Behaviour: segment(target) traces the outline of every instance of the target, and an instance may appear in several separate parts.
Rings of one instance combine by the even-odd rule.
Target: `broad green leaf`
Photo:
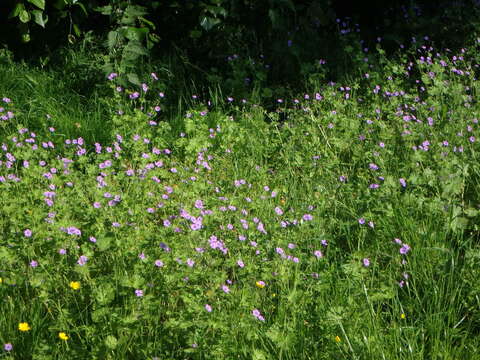
[[[40,275],[33,275],[29,280],[30,285],[33,287],[37,287],[41,286],[44,282],[44,278]]]
[[[133,84],[138,85],[142,84],[141,83],[137,74],[133,73],[128,73],[127,75],[127,79]]]
[[[462,217],[455,217],[450,224],[450,229],[454,231],[461,231],[465,230],[468,226],[469,225],[469,221],[468,218]]]
[[[148,28],[141,28],[129,27],[126,29],[124,29],[123,34],[127,39],[131,40],[135,40],[140,42],[144,40],[147,35],[149,31]]]
[[[132,17],[138,17],[143,16],[148,14],[148,12],[145,7],[141,6],[129,5],[125,10],[124,14],[127,16]]]
[[[95,293],[95,297],[96,301],[102,305],[106,305],[113,301],[113,300],[115,296],[115,290],[114,286],[109,283],[103,283],[100,287],[96,289]]]
[[[19,16],[20,13],[25,10],[25,7],[23,3],[17,3],[13,10],[12,11],[9,15],[9,18],[13,18]]]
[[[22,36],[22,42],[26,43],[30,41],[31,37],[30,39],[30,35],[27,31],[27,33],[23,33]]]
[[[155,27],[154,23],[148,20],[143,17],[138,17],[138,20],[142,23],[148,25],[151,29],[155,30],[156,27]]]
[[[128,53],[129,52],[135,54],[137,57],[143,55],[145,56],[149,54],[148,50],[143,46],[141,42],[134,40],[130,40],[124,49],[124,53]]]
[[[219,19],[214,18],[205,16],[200,21],[200,23],[201,27],[208,31],[210,30],[221,22]]]
[[[108,37],[108,47],[111,51],[112,50],[118,45],[122,38],[121,34],[117,31],[110,31],[108,34],[107,39]]]
[[[44,28],[48,20],[48,16],[45,16],[44,18],[44,13],[40,10],[34,10],[30,12],[33,14],[34,21],[35,23]]]
[[[31,18],[30,14],[27,10],[23,9],[25,10],[21,10],[19,14],[19,18],[22,23],[27,23],[29,22]]]
[[[107,237],[103,237],[105,238],[100,238],[98,239],[96,244],[98,248],[100,251],[104,251],[108,250],[111,246],[111,238]]]
[[[34,5],[42,10],[45,10],[45,0],[26,0],[30,3]]]
[[[479,215],[480,211],[474,208],[468,208],[464,210],[465,215],[468,217],[475,217]]]
[[[112,14],[112,6],[110,5],[106,6],[104,6],[95,8],[94,10],[101,13],[101,14],[109,16]]]

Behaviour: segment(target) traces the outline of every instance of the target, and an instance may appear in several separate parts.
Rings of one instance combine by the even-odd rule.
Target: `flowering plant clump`
[[[475,358],[480,341],[473,331],[478,328],[478,284],[479,271],[478,222],[480,218],[480,172],[478,80],[480,58],[477,42],[456,50],[442,50],[426,39],[412,43],[412,50],[403,49],[394,61],[385,57],[380,39],[374,49],[349,38],[351,59],[357,64],[361,77],[322,84],[311,78],[309,92],[276,99],[273,113],[254,101],[227,95],[223,101],[194,95],[177,115],[165,111],[170,94],[161,83],[161,73],[148,74],[137,86],[126,87],[114,72],[107,78],[114,94],[96,105],[112,113],[104,124],[104,133],[91,137],[88,120],[77,126],[46,114],[38,123],[14,109],[15,90],[0,102],[0,293],[3,300],[0,327],[5,357],[83,359],[88,348],[90,358],[227,359],[308,358],[315,359],[384,357],[392,360],[410,352],[431,358]],[[342,37],[355,36],[354,24],[338,19]]]

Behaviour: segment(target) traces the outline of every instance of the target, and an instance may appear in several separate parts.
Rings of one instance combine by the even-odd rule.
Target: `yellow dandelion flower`
[[[256,286],[260,288],[264,288],[266,284],[265,283],[264,281],[257,281],[256,284]]]
[[[403,312],[400,316],[400,317],[402,320],[406,318],[406,316]]]
[[[341,338],[337,335],[335,338],[335,340],[337,343],[341,342]]]
[[[80,286],[80,282],[76,281],[71,281],[69,285],[73,290],[79,290],[81,285]]]
[[[27,322],[21,322],[23,323],[19,323],[18,328],[19,330],[23,332],[27,332],[27,331],[31,330],[31,328]]]
[[[58,337],[62,340],[67,341],[69,338],[69,336],[64,332],[59,332]]]
[[[0,276],[0,284],[4,283],[3,282],[3,280]]]

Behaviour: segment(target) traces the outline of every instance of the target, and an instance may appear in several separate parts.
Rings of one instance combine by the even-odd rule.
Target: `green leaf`
[[[380,287],[380,289],[374,290],[369,294],[369,298],[371,302],[384,302],[393,298],[394,298],[395,294],[391,288],[385,285]]]
[[[2,263],[13,264],[16,259],[12,251],[5,247],[0,247],[0,259]]]
[[[125,15],[131,17],[138,17],[143,16],[148,14],[148,12],[145,7],[141,6],[129,5],[125,10]]]
[[[110,5],[106,6],[97,7],[93,10],[99,12],[103,15],[107,15],[108,16],[112,15],[112,6]]]
[[[221,22],[221,20],[215,18],[204,16],[200,21],[200,26],[206,30],[207,31],[209,31],[210,30]]]
[[[109,249],[111,245],[111,240],[113,240],[109,237],[105,237],[103,238],[99,238],[96,243],[97,246],[100,251],[105,251]]]
[[[19,16],[20,12],[25,10],[25,7],[23,3],[17,3],[13,10],[12,11],[9,15],[9,18],[13,18]]]
[[[127,79],[133,84],[140,86],[141,83],[137,74],[133,73],[128,73],[127,75]]]
[[[468,218],[462,217],[455,217],[450,224],[450,229],[454,231],[461,231],[465,230],[468,226],[469,225],[469,221]]]
[[[126,53],[130,53],[136,55],[135,57],[141,56],[145,56],[149,54],[148,50],[141,44],[141,42],[134,40],[130,40],[124,49],[124,55],[128,56],[129,54]]]
[[[117,338],[112,335],[108,335],[106,339],[105,340],[105,345],[110,349],[115,349],[117,347],[118,343],[118,342]]]
[[[21,10],[19,14],[19,18],[22,23],[27,23],[29,22],[31,18],[30,14],[27,10],[23,9],[25,10]]]
[[[44,13],[40,10],[34,10],[30,12],[33,16],[34,20],[35,23],[44,28],[48,20],[48,16],[45,16],[44,18]]]
[[[195,39],[196,39],[200,38],[202,33],[200,32],[202,31],[196,30],[192,30],[190,33],[190,38]]]
[[[66,4],[64,0],[58,0],[54,2],[53,5],[57,10],[63,10],[65,8]]]
[[[73,24],[73,29],[76,36],[79,37],[81,36],[81,31],[78,25],[77,24]]]
[[[84,15],[88,17],[88,13],[85,7],[82,3],[78,2],[74,4],[77,5],[82,9],[82,10],[84,14]]]
[[[150,42],[157,43],[162,39],[156,34],[154,33],[149,33],[148,37]]]
[[[138,17],[138,20],[142,23],[149,26],[151,29],[155,30],[156,27],[155,27],[154,23],[148,20],[143,17]]]
[[[143,28],[129,27],[126,29],[124,29],[123,34],[127,39],[141,42],[142,41],[144,40],[149,32],[148,28]]]
[[[23,33],[22,36],[22,42],[25,43],[29,42],[31,40],[30,35],[27,31],[26,33]]]
[[[109,308],[100,308],[93,311],[91,316],[93,322],[98,323],[105,321],[105,318],[109,318],[109,317],[111,314],[111,312]]]
[[[113,300],[115,296],[115,290],[114,286],[109,283],[103,283],[100,287],[96,289],[95,294],[95,298],[98,303],[102,305],[106,305],[113,301]]]
[[[465,215],[468,217],[475,217],[479,215],[480,211],[474,208],[468,208],[464,210]]]
[[[34,5],[42,10],[45,10],[45,0],[26,0],[30,3]]]
[[[262,351],[258,349],[254,349],[252,355],[252,359],[255,360],[266,360],[267,358],[267,356]]]
[[[110,31],[108,34],[107,38],[108,40],[108,47],[110,51],[114,49],[120,42],[123,37],[121,35],[118,31]]]

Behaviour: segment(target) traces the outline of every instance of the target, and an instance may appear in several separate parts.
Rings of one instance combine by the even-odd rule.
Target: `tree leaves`
[[[18,16],[20,21],[23,23],[27,23],[29,22],[31,18],[30,13],[26,10],[24,9],[20,11]]]
[[[26,0],[30,3],[34,5],[40,9],[43,10],[45,10],[45,0]]]
[[[209,31],[210,30],[221,22],[221,20],[220,19],[204,16],[206,17],[201,18],[200,22],[200,26],[206,30],[207,31]]]
[[[44,28],[48,20],[48,16],[44,15],[44,14],[42,11],[38,10],[34,10],[30,12],[33,16],[35,23]]]

